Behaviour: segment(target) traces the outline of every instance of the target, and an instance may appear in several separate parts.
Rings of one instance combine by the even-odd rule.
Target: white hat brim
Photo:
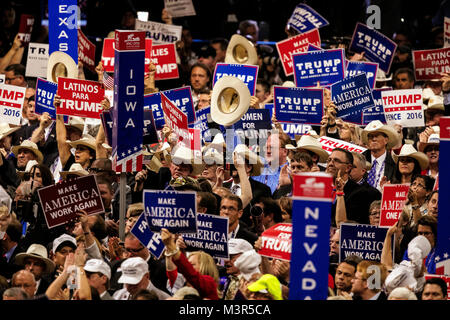
[[[37,160],[40,165],[43,161],[43,156],[41,152],[37,149],[32,148],[28,146],[25,146],[19,145],[17,146],[13,146],[11,149],[12,153],[13,153],[17,159],[18,154],[20,149],[26,149],[30,151],[36,155],[38,159]]]
[[[74,78],[74,79],[78,78],[78,69],[77,64],[72,58],[72,57],[65,53],[60,51],[54,51],[49,57],[47,68],[47,80],[56,83],[58,82],[55,72],[56,65],[60,63],[64,65],[65,69],[67,70],[67,74],[65,78]]]
[[[244,37],[235,33],[231,38],[229,43],[227,47],[225,58],[225,63],[232,64],[243,64],[258,65],[258,55],[255,47],[251,41]],[[246,50],[248,54],[246,61],[240,61],[236,60],[234,53],[235,47],[238,45],[243,46]]]
[[[48,274],[53,272],[55,268],[56,267],[54,262],[53,261],[49,259],[36,254],[22,253],[20,253],[16,255],[14,262],[18,265],[24,265],[24,260],[27,258],[33,258],[41,260],[46,266],[46,270],[45,268],[44,274]]]
[[[388,143],[386,147],[391,148],[397,145],[399,141],[399,136],[397,132],[392,128],[386,125],[383,125],[383,126],[373,130],[368,129],[368,130],[364,129],[362,130],[361,135],[361,141],[367,145],[368,143],[368,134],[371,133],[376,132],[380,132],[386,134],[388,137]]]
[[[402,157],[409,157],[417,160],[420,166],[421,170],[423,170],[427,169],[429,164],[429,160],[427,156],[424,153],[420,152],[414,152],[410,154],[401,154],[397,155],[393,152],[391,152],[392,157],[395,163],[397,163],[399,158]]]

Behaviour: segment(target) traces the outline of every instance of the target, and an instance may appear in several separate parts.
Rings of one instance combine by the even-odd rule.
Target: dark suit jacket
[[[248,230],[244,225],[240,224],[239,229],[236,235],[236,238],[243,239],[247,241],[253,246],[258,239],[258,236],[254,233]]]
[[[14,263],[16,255],[24,251],[20,244],[18,244],[16,248],[14,250],[8,262],[5,256],[3,255],[6,253],[3,249],[1,252],[0,261],[0,275],[1,275],[8,279],[11,279],[12,275],[23,268],[22,266],[19,266]]]
[[[391,151],[387,149],[386,154],[385,164],[384,171],[384,176],[386,176],[388,181],[392,181],[393,178],[395,173],[396,168],[396,164],[393,159],[391,155]],[[366,159],[370,164],[371,162],[371,154],[370,150],[366,150],[363,154],[365,155]]]

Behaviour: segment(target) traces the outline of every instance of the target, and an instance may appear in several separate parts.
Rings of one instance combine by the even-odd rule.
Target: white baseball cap
[[[145,260],[140,257],[133,257],[125,260],[121,265],[121,270],[122,274],[117,283],[122,283],[134,285],[140,282],[145,274],[149,272],[148,265]]]
[[[243,239],[237,238],[233,238],[228,241],[229,253],[230,254],[237,254],[245,252],[253,249],[253,246],[247,241]]]
[[[91,259],[86,262],[86,263],[84,267],[84,270],[88,272],[98,272],[103,274],[104,275],[109,279],[111,278],[111,269],[109,265],[104,261],[99,259]]]
[[[60,246],[65,243],[70,246],[75,250],[77,247],[77,243],[75,238],[67,234],[62,234],[61,236],[55,239],[54,238],[52,249],[53,253],[56,253]]]

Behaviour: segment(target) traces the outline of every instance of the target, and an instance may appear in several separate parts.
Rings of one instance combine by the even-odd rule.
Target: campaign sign
[[[431,274],[425,274],[424,277],[426,282],[428,279],[435,278],[440,278],[444,280],[446,282],[447,286],[447,300],[450,300],[450,276],[437,275]]]
[[[4,84],[5,82],[5,75],[4,74],[0,74],[0,84]]]
[[[389,227],[394,225],[398,220],[400,216],[406,201],[409,188],[409,184],[385,184],[383,187],[382,197],[381,201],[380,222],[379,227]]]
[[[388,229],[386,228],[379,227],[366,224],[358,224],[342,223],[340,226],[340,244],[339,263],[352,255],[358,256],[363,260],[377,261],[380,262],[384,242]]]
[[[450,47],[450,17],[445,17],[444,20],[444,48]]]
[[[75,63],[78,64],[78,21],[79,9],[77,5],[77,0],[67,0],[63,1],[59,0],[48,0],[48,18],[49,24],[48,28],[49,34],[49,55],[56,51],[61,51],[71,56]]]
[[[310,43],[309,45],[308,43],[308,47],[307,51],[309,52],[314,51],[319,51],[323,50],[320,46],[316,46]]]
[[[322,86],[332,84],[343,79],[345,75],[344,53],[344,49],[334,49],[330,50],[326,50],[296,53],[292,55],[294,64],[295,83],[297,87],[312,87],[317,86],[318,82]]]
[[[346,74],[345,72],[346,77],[352,77],[360,74],[365,73],[366,76],[370,86],[373,89],[375,86],[375,81],[378,68],[378,63],[374,63],[362,61],[350,61],[346,60]]]
[[[26,77],[36,77],[47,78],[47,68],[49,56],[49,44],[33,43],[29,43],[28,48],[28,52],[26,66],[26,74],[25,72]]]
[[[21,41],[23,47],[27,46],[31,39],[31,35],[33,27],[33,25],[35,20],[33,15],[23,14],[21,14],[18,34]]]
[[[187,116],[179,109],[166,97],[164,93],[161,93],[161,101],[162,107],[164,114],[165,122],[173,131],[179,138],[179,140],[189,148],[190,146],[188,128],[188,120]]]
[[[155,93],[149,94],[144,96],[144,110],[145,108],[149,108],[152,110],[156,128],[157,130],[161,130],[163,127],[165,123],[163,110],[161,104],[161,95],[160,91]]]
[[[308,124],[300,124],[288,123],[280,122],[281,128],[282,126],[283,131],[291,137],[291,139],[295,139],[295,135],[302,135],[308,133],[311,129],[312,131],[312,126]]]
[[[215,215],[197,213],[197,233],[188,233],[183,235],[183,239],[186,245],[188,251],[201,250],[211,255],[212,257],[217,258],[229,259],[228,246],[228,228],[229,226],[228,217],[223,217]]]
[[[413,51],[413,61],[416,81],[438,79],[442,78],[441,73],[450,73],[450,48],[446,48],[426,50],[417,50]]]
[[[112,135],[113,121],[111,115],[111,110],[103,110],[101,114],[100,115],[104,131],[105,135],[105,138],[108,145],[112,146]]]
[[[151,231],[145,218],[145,213],[142,213],[139,217],[130,231],[149,251],[156,259],[160,258],[165,249],[165,245],[162,241],[160,233],[154,233]]]
[[[24,101],[26,88],[13,85],[1,84],[0,87],[0,120],[7,123],[11,124],[20,125],[22,116],[22,108]]]
[[[308,32],[304,33],[298,35],[281,41],[276,43],[276,47],[280,58],[281,58],[282,66],[287,77],[293,74],[293,67],[292,54],[300,52],[307,52],[309,44],[321,45],[320,35],[318,29],[315,29]]]
[[[329,24],[329,22],[309,6],[301,3],[297,5],[288,21],[288,25],[291,26],[300,33],[304,33],[308,31],[313,29],[320,28]]]
[[[152,144],[157,143],[159,142],[158,135],[155,125],[155,123],[152,110],[148,108],[144,108],[144,112],[143,139],[143,144]]]
[[[373,121],[378,120],[382,122],[384,124],[386,124],[386,122],[382,100],[381,92],[384,91],[388,90],[392,90],[392,88],[388,88],[372,89],[372,95],[374,102],[374,106],[372,106],[363,110],[363,125],[366,125]]]
[[[150,230],[159,232],[162,228],[166,228],[172,233],[197,233],[197,211],[196,192],[192,191],[178,191],[144,190],[143,195],[146,221],[149,225]]]
[[[349,49],[357,53],[365,52],[365,57],[370,61],[378,63],[378,67],[387,74],[388,74],[397,46],[395,42],[378,31],[358,22],[355,28]]]
[[[49,113],[49,114],[54,121],[56,118],[56,112],[55,108],[53,104],[54,98],[57,92],[57,84],[53,83],[54,82],[43,80],[45,79],[38,78],[37,81],[35,97],[35,112],[38,114],[42,114],[45,112]]]
[[[235,131],[235,136],[240,138],[241,142],[246,144],[250,147],[260,143],[264,139],[268,139],[269,132],[272,128],[270,114],[269,110],[263,109],[249,109],[241,118],[240,120],[233,124],[233,128]],[[246,140],[249,140],[249,143],[245,143]]]
[[[336,116],[347,122],[361,125],[363,121],[362,118],[362,110],[375,105],[372,95],[372,91],[368,83],[366,75],[363,73],[353,77],[349,77],[332,85],[331,88],[331,97],[337,108],[337,114]]]
[[[187,115],[188,120],[188,124],[194,123],[196,119],[194,106],[192,96],[191,89],[190,85],[185,87],[179,88],[163,91],[164,95],[180,110]]]
[[[367,150],[367,149],[361,146],[337,139],[326,136],[320,136],[318,139],[319,143],[321,143],[322,148],[330,154],[335,148],[341,148],[347,150],[351,152],[362,153]]]
[[[61,102],[56,109],[56,113],[64,115],[100,119],[100,114],[102,110],[101,103],[104,97],[104,89],[101,83],[93,81],[68,78],[58,77],[58,84],[57,93],[61,98]]]
[[[80,28],[78,31],[78,55],[79,59],[83,62],[84,65],[92,71],[95,72],[95,53],[96,47],[83,33]]]
[[[179,74],[176,56],[176,52],[175,43],[169,44],[152,45],[151,60],[155,66],[156,70],[155,76],[155,80],[162,80],[178,78]]]
[[[381,93],[386,122],[389,125],[400,124],[403,128],[412,127],[422,127],[425,125],[422,99],[422,89],[404,89],[402,90],[398,90],[384,91]]]
[[[78,218],[77,213],[83,210],[89,215],[104,213],[104,208],[103,203],[95,175],[87,175],[87,176],[71,179],[46,187],[37,190],[40,202],[46,221],[48,228],[52,228],[66,223],[71,220]]]
[[[218,80],[224,76],[230,76],[235,77],[243,81],[247,86],[250,92],[251,96],[255,95],[257,76],[259,67],[254,65],[234,64],[217,63],[216,66],[213,78],[213,87]]]
[[[201,130],[194,128],[188,128],[189,137],[190,145],[189,143],[190,148],[193,152],[194,156],[194,158],[198,158],[201,159],[202,154],[201,149],[202,145],[201,140]]]
[[[101,59],[103,67],[105,72],[114,73],[115,57],[115,39],[109,38],[105,38],[103,44],[102,54]],[[152,40],[147,38],[145,40],[145,72],[148,73],[151,60],[152,48]]]
[[[135,30],[141,30],[146,32],[146,38],[152,39],[154,44],[174,43],[177,41],[181,40],[182,26],[172,25],[166,24],[150,21],[144,21],[136,20],[135,25]]]
[[[196,121],[193,126],[195,128],[200,130],[203,143],[206,142],[211,142],[212,135],[209,129],[208,120],[208,116],[210,113],[210,107],[206,107],[196,111]]]
[[[165,8],[173,18],[179,17],[190,16],[195,16],[196,14],[194,6],[192,0],[164,0],[164,6]]]
[[[316,89],[298,88],[275,86],[274,89],[274,107],[276,119],[280,122],[299,123],[305,123],[315,125],[320,125],[323,114],[323,89]]]
[[[289,300],[326,300],[328,293],[329,244],[330,235],[332,191],[332,176],[324,173],[303,173],[293,176],[293,210],[296,214],[292,215],[292,243],[296,244],[292,246],[291,259]]]
[[[287,261],[291,261],[292,241],[292,223],[278,223],[263,232],[261,236],[262,241],[261,248],[258,252],[260,255],[272,258],[279,259]]]

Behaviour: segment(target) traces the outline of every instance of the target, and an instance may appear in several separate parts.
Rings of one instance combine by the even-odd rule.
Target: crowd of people
[[[66,124],[61,114],[53,121],[48,113],[35,114],[36,78],[25,77],[26,50],[17,36],[9,36],[9,49],[1,51],[0,73],[5,75],[5,84],[26,87],[21,126],[17,126],[1,121],[0,126],[0,293],[3,300],[241,300],[281,300],[289,298],[290,262],[260,255],[263,231],[279,223],[291,223],[293,214],[293,175],[306,172],[325,172],[332,176],[334,186],[330,228],[328,300],[447,300],[447,283],[440,277],[424,278],[436,273],[435,251],[439,218],[438,209],[439,190],[434,186],[439,175],[439,126],[441,117],[449,115],[450,74],[442,74],[441,80],[416,82],[412,62],[412,54],[415,44],[406,33],[390,35],[398,45],[389,75],[379,70],[376,76],[376,88],[391,86],[394,90],[423,88],[425,126],[414,128],[393,127],[377,120],[363,126],[354,125],[336,117],[336,108],[326,88],[322,123],[303,135],[294,137],[283,131],[281,123],[273,115],[270,133],[261,150],[252,150],[242,142],[233,151],[232,164],[224,162],[224,148],[226,138],[218,132],[212,142],[203,145],[203,162],[195,161],[192,151],[178,145],[172,129],[166,126],[160,132],[160,143],[143,146],[152,159],[140,172],[127,173],[126,197],[120,197],[120,179],[114,168],[102,123],[92,124],[80,117],[70,117]],[[144,211],[143,190],[164,190],[169,186],[178,191],[196,191],[197,212],[228,218],[228,237],[229,259],[217,258],[203,251],[188,251],[182,235],[162,229],[161,238],[166,248],[161,258],[155,258],[130,230]],[[192,47],[192,36],[188,27],[184,27],[181,40],[176,44],[180,79],[155,81],[155,67],[151,64],[149,76],[144,79],[145,92],[150,93],[190,85],[196,112],[211,105],[212,77],[216,64],[224,61],[229,39],[217,37],[195,52]],[[339,259],[339,231],[342,223],[379,225],[383,187],[387,184],[409,184],[407,199],[398,222],[388,229],[380,261],[364,260],[355,255]],[[65,180],[95,174],[105,210],[102,214],[90,215],[80,211],[77,220],[49,229],[43,215],[37,191]],[[286,77],[273,47],[258,43],[258,22],[246,19],[240,23],[237,33],[251,40],[257,49],[259,70],[255,96],[251,97],[250,109],[261,109],[273,101],[273,86],[292,85],[292,77]],[[359,153],[336,147],[330,154],[324,150],[318,139],[322,135],[365,147],[365,152]],[[347,60],[365,61],[364,55],[349,52],[346,41],[335,44],[345,49]],[[380,268],[380,286],[373,287],[370,282],[372,266]],[[436,37],[435,48],[443,47],[441,24],[431,31]],[[103,65],[98,62],[93,80],[103,82]],[[126,199],[126,221],[120,221],[120,203]],[[136,11],[126,16],[131,22],[121,28],[133,29]],[[79,61],[79,78],[91,78]],[[173,24],[169,13],[163,9],[161,21]],[[2,15],[10,17],[15,7],[3,8]],[[295,30],[286,28],[286,38],[296,34]],[[106,110],[112,107],[106,98],[101,105]],[[121,224],[125,226],[123,239],[119,237]],[[209,128],[220,128],[210,118]],[[60,97],[56,96],[53,105],[60,103]]]

